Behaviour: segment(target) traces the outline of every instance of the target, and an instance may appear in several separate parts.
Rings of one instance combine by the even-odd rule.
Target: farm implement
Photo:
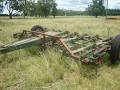
[[[106,52],[110,53],[111,61],[112,64],[116,63],[119,58],[120,60],[120,45],[119,41],[120,39],[120,35],[119,35],[115,37],[104,39],[98,36],[99,35],[92,36],[87,34],[79,35],[80,34],[76,33],[77,32],[71,33],[67,31],[60,31],[50,30],[41,26],[37,25],[36,25],[31,28],[31,31],[23,30],[23,32],[21,33],[17,33],[12,36],[17,39],[19,39],[16,41],[5,45],[1,45],[0,48],[0,54],[3,54],[17,50],[26,48],[34,46],[39,46],[45,49],[48,47],[57,47],[58,51],[65,53],[65,55],[69,56],[75,59],[76,60],[80,61],[84,63],[93,63],[97,64],[102,63],[103,59],[104,56]]]

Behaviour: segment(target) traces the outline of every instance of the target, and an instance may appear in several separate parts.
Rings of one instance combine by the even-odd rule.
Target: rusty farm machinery
[[[31,28],[31,31],[23,30],[23,32],[21,33],[17,33],[12,36],[17,39],[19,39],[16,41],[5,45],[1,45],[0,48],[0,54],[3,54],[17,50],[26,48],[34,46],[39,46],[44,48],[44,49],[48,47],[57,47],[57,49],[61,52],[65,53],[65,55],[69,56],[75,59],[76,60],[80,61],[84,63],[93,63],[97,64],[101,63],[106,52],[110,53],[110,59],[111,63],[115,64],[120,58],[120,35],[116,36],[117,37],[112,37],[105,39],[104,39],[97,35],[93,36],[91,36],[87,34],[79,35],[80,34],[76,33],[77,32],[71,33],[67,31],[63,31],[65,32],[58,30],[60,31],[50,30],[48,29],[38,25],[36,25]]]

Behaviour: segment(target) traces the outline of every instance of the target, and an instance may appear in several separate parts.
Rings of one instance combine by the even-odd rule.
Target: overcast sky
[[[89,4],[90,4],[92,0],[56,0],[57,5],[58,3],[58,8],[72,10],[85,10],[85,8],[87,8]],[[120,10],[120,0],[108,0],[109,1],[109,8],[119,8]],[[106,0],[104,0],[106,1],[108,1]]]
[[[85,10],[91,2],[93,0],[56,0],[56,2],[58,5],[58,7],[57,8],[71,10]],[[120,9],[120,0],[108,0],[109,2],[109,8],[115,8]],[[4,13],[8,13],[9,12],[5,9]],[[105,0],[105,1],[106,1],[107,0]]]

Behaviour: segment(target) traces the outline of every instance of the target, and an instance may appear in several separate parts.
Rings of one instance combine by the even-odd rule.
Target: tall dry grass
[[[47,50],[44,52],[40,52],[38,56],[38,48],[34,47],[33,48],[29,48],[24,50],[20,50],[6,54],[2,55],[0,55],[0,90],[119,90],[120,88],[119,84],[120,82],[119,72],[120,70],[120,65],[114,66],[108,65],[109,61],[106,61],[102,64],[97,66],[93,65],[83,65],[79,62],[75,62],[72,58],[67,57],[58,52],[53,49]],[[4,31],[0,31],[0,41],[4,43],[7,43],[13,41],[12,35],[14,32],[18,32],[24,30],[22,29],[29,30],[30,30],[31,26],[35,25],[35,24],[44,26],[45,27],[52,29],[56,29],[66,31],[82,33],[94,34],[98,34],[104,37],[108,37],[108,29],[110,29],[110,36],[114,36],[120,33],[120,22],[119,20],[115,20],[105,21],[103,17],[96,18],[92,17],[57,17],[56,19],[50,18],[44,19],[40,18],[36,18],[18,19],[9,20],[9,19],[1,17],[0,20],[0,28]],[[105,60],[109,60],[107,59],[105,58]]]

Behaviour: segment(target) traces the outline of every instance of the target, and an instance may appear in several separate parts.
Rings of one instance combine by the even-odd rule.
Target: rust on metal
[[[43,46],[44,46],[44,50],[45,48],[46,50],[47,46],[52,46],[56,45],[61,47],[62,48],[57,48],[61,51],[66,52],[68,56],[72,57],[76,60],[82,61],[84,63],[95,63],[97,64],[102,62],[102,58],[107,50],[111,48],[110,47],[109,43],[111,42],[111,38],[105,40],[98,36],[99,35],[92,36],[87,34],[79,35],[79,33],[71,33],[67,31],[63,32],[64,31],[55,31],[46,30],[45,32],[35,31],[31,31],[23,30],[23,32],[21,33],[17,33],[13,35],[15,37],[13,38],[18,38],[18,41],[10,43],[11,44],[1,45],[0,48],[0,54],[1,54],[13,51],[20,49],[25,49],[23,48],[31,47],[35,45],[38,46],[38,45]]]

